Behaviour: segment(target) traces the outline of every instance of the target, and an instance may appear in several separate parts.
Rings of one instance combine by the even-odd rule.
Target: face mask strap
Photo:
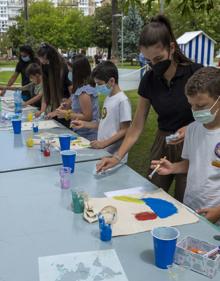
[[[220,95],[215,102],[209,110],[211,111],[212,109],[217,103],[220,97]]]

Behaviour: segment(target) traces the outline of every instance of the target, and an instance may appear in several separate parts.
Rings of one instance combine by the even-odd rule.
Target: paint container
[[[32,128],[34,133],[38,133],[39,129],[38,122],[33,122]]]
[[[64,167],[68,167],[71,168],[71,173],[73,173],[75,168],[75,162],[76,156],[76,152],[71,150],[63,150],[65,151],[61,151],[62,160],[63,164]]]
[[[67,150],[71,149],[70,148],[71,135],[65,134],[63,134],[59,136],[60,148],[61,151]]]
[[[60,181],[61,187],[62,189],[66,189],[70,188],[70,184],[71,180],[70,176],[71,174],[71,169],[68,167],[61,167],[60,170]]]
[[[103,217],[100,213],[98,217],[99,225],[100,235],[100,239],[103,241],[111,241],[112,235],[112,233],[111,224],[107,224],[105,221],[104,217]]]
[[[15,134],[20,134],[21,132],[21,119],[12,119],[12,125],[14,133]]]
[[[74,213],[83,213],[84,209],[84,202],[85,196],[83,192],[75,191],[71,190],[72,196],[72,209]]]
[[[176,247],[177,238],[178,238],[180,234],[178,230],[176,228],[172,227],[157,227],[152,230],[151,233],[153,237],[154,248],[155,260],[155,265],[160,268],[163,269],[167,269],[168,266],[173,264]]]

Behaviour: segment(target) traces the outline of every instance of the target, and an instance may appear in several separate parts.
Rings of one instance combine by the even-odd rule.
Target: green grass
[[[0,71],[0,83],[7,83],[9,79],[13,73],[12,71]],[[20,83],[21,82],[21,78],[19,74],[18,80],[17,78],[16,83]]]
[[[139,69],[140,68],[139,64],[137,65],[131,65],[131,63],[126,62],[124,63],[123,64],[123,65],[120,63],[117,64],[117,67],[121,69]]]
[[[4,60],[0,60],[0,67],[12,67],[16,66],[17,61],[13,61],[12,59],[12,61]]]

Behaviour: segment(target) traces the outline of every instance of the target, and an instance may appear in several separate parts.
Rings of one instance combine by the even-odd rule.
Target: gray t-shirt
[[[203,208],[212,207],[220,205],[220,168],[213,166],[212,163],[214,161],[220,161],[220,155],[217,157],[218,151],[217,151],[220,140],[220,128],[215,130],[209,130],[205,128],[202,124],[197,122],[192,122],[188,127],[186,133],[182,155],[182,159],[189,159],[189,169],[187,177],[187,184],[183,201],[186,205],[195,210]]]

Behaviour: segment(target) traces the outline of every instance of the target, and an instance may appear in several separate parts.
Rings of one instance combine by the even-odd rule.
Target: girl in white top
[[[88,122],[79,120],[75,120],[71,122],[72,127],[79,129],[82,128],[98,128],[98,133],[97,140],[91,142],[91,146],[97,149],[101,149],[105,148],[108,152],[113,153],[117,151],[130,125],[131,119],[131,108],[129,100],[125,93],[121,91],[118,85],[118,72],[117,68],[111,61],[106,61],[99,64],[93,71],[92,75],[95,81],[96,85],[96,89],[97,93],[106,96],[103,106],[99,122]]]

